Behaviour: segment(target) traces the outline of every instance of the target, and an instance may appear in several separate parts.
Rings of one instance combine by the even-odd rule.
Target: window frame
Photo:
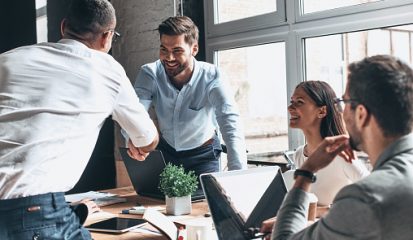
[[[303,5],[300,3],[307,0],[294,0],[296,6],[300,6],[295,9],[296,22],[302,22],[311,20],[328,18],[333,17],[348,15],[355,13],[359,13],[366,12],[383,9],[391,7],[408,5],[413,3],[413,0],[386,0],[368,3],[361,4],[342,7],[327,10],[323,10],[315,12],[309,13],[304,14]]]
[[[209,37],[222,36],[241,32],[259,29],[263,29],[274,26],[285,24],[286,20],[285,7],[285,0],[276,0],[277,8],[275,12],[259,15],[253,16],[247,18],[239,19],[222,23],[215,23],[216,18],[214,13],[217,12],[217,0],[209,0],[204,2],[204,7],[206,16],[205,23],[206,35]]]

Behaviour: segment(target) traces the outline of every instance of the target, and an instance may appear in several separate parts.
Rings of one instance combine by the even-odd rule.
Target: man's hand
[[[326,137],[312,154],[308,158],[304,163],[300,169],[306,170],[314,173],[330,164],[337,155],[339,155],[345,159],[345,161],[350,162],[354,159],[354,153],[351,149],[349,145],[349,137],[346,135],[337,135],[339,136]]]
[[[142,149],[138,147],[135,147],[131,141],[129,139],[128,144],[128,150],[127,152],[130,157],[137,160],[141,161],[145,160],[148,155],[149,155],[149,151],[147,152]]]
[[[159,135],[157,134],[154,139],[149,145],[140,147],[135,147],[135,146],[129,138],[128,143],[128,150],[127,152],[130,157],[136,160],[142,161],[145,160],[151,151],[155,150],[156,147],[159,141]]]
[[[276,217],[275,217],[268,219],[264,221],[263,222],[260,229],[260,232],[265,234],[265,238],[263,239],[269,240],[271,236],[270,232],[271,233],[273,229],[273,227],[276,221]]]

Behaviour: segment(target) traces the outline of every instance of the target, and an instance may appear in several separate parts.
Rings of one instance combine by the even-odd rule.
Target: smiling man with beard
[[[412,132],[413,114],[413,71],[408,65],[393,57],[384,55],[378,55],[350,64],[349,69],[348,81],[344,97],[336,100],[336,107],[343,112],[343,116],[350,137],[343,135],[325,138],[319,146],[301,167],[296,175],[294,186],[287,196],[278,214],[271,239],[329,239],[412,239],[413,233],[413,209],[411,205],[413,201],[413,136]],[[352,149],[359,149],[367,153],[374,169],[370,175],[359,181],[343,188],[336,196],[329,213],[307,228],[306,215],[309,203],[308,193],[314,180],[313,175],[328,165],[339,154],[349,161],[353,158]],[[265,232],[271,230],[273,222],[266,221],[261,230]]]
[[[219,171],[219,163],[221,148],[218,132],[222,133],[222,137],[227,146],[228,170],[245,169],[247,163],[244,137],[239,114],[234,99],[216,66],[205,62],[198,61],[194,58],[198,52],[198,29],[191,19],[185,16],[169,17],[159,25],[158,29],[160,36],[160,45],[159,60],[142,66],[135,82],[135,89],[143,105],[148,109],[153,104],[157,119],[161,139],[158,147],[162,152],[166,161],[176,165],[183,165],[186,170],[193,170],[197,176],[202,173]]]

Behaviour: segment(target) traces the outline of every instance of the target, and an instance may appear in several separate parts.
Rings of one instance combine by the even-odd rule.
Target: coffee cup
[[[212,227],[211,223],[207,222],[194,222],[186,225],[187,239],[190,240],[210,240],[212,236]]]
[[[310,194],[310,201],[308,213],[308,221],[315,221],[317,214],[317,207],[318,199],[316,195],[312,193],[308,193]]]

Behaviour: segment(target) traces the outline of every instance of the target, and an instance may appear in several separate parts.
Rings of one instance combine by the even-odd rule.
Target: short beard
[[[361,144],[357,143],[356,142],[350,135],[349,142],[349,144],[351,148],[352,149],[356,151],[361,151],[361,148],[360,150],[359,145]]]
[[[185,70],[185,66],[181,65],[180,64],[176,70],[172,72],[167,70],[165,66],[165,65],[164,63],[164,68],[166,73],[169,77],[173,77],[172,78],[176,76]]]

